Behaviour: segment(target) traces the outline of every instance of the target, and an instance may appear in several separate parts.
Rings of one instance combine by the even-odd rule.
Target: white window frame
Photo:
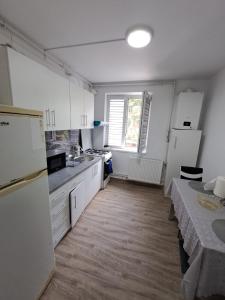
[[[123,124],[122,141],[122,145],[126,144],[125,143],[126,130],[126,126],[128,114],[128,103],[129,99],[141,99],[142,101],[142,103],[141,112],[143,107],[143,101],[142,94],[141,92],[137,92],[135,93],[112,93],[106,94],[106,121],[109,121],[109,108],[110,108],[109,104],[109,100],[112,99],[123,99],[124,101],[124,107]],[[108,142],[109,133],[108,128],[107,128],[105,132],[105,143],[108,145],[114,150],[120,150],[120,151],[136,153],[138,152],[138,147],[137,145],[137,149],[133,150],[131,149],[133,148],[128,148],[123,146],[109,145]],[[139,142],[139,136],[138,137],[138,144]],[[139,131],[139,135],[140,135],[140,129]]]

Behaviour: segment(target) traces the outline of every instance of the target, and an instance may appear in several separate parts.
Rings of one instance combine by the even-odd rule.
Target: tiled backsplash
[[[69,155],[71,146],[80,144],[80,130],[63,130],[61,131],[49,131],[45,132],[46,146],[46,150],[52,150],[56,149],[65,150],[68,155]]]

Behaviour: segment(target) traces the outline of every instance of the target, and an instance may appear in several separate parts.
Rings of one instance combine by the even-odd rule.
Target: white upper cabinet
[[[88,128],[92,128],[94,119],[94,98],[93,94],[65,78],[61,76],[42,65],[6,46],[0,47],[0,104],[11,105],[23,108],[39,110],[43,111],[44,115],[44,129],[48,131],[53,130],[62,130]]]
[[[70,109],[69,86],[69,80],[59,75],[48,70],[50,72],[49,76],[48,85],[48,89],[50,93],[50,98],[49,105],[47,109],[49,109],[48,113],[49,123],[47,130],[66,130],[70,129]]]
[[[84,111],[84,91],[81,87],[70,81],[70,98],[71,106],[70,104],[71,110],[71,129],[76,129],[85,128]]]
[[[45,86],[48,79],[47,72],[45,72],[46,68],[23,55],[9,48],[5,47],[0,47],[1,57],[1,65],[4,64],[4,70],[1,74],[1,78],[0,82],[4,81],[5,83],[3,87],[1,83],[1,91],[0,100],[2,104],[11,105],[29,109],[33,109],[42,110],[44,102],[50,101],[50,97],[46,93],[47,91]]]
[[[71,111],[71,129],[86,128],[93,128],[94,116],[94,95],[88,91],[76,85],[72,82],[70,82],[70,89]]]
[[[84,94],[85,112],[85,127],[88,128],[93,128],[94,124],[94,95],[90,92],[86,90],[84,90]]]
[[[15,106],[30,109],[42,110],[44,114],[44,126],[45,130],[62,130],[70,128],[70,110],[69,87],[69,83],[67,79],[53,72],[46,67],[19,53],[10,48],[4,47],[0,47],[0,63],[3,67],[0,73],[0,97],[0,103],[2,104]]]

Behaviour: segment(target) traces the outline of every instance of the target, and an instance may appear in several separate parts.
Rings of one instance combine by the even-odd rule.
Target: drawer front
[[[63,221],[61,220],[67,217],[69,218],[69,203],[68,199],[66,199],[60,203],[57,207],[52,210],[51,211],[51,215],[52,225],[58,224],[56,223]]]
[[[66,222],[62,224],[57,228],[57,231],[53,231],[53,244],[55,248],[57,245],[61,240],[70,228],[70,224],[69,224]]]
[[[70,226],[69,206],[69,205],[68,201],[67,203],[68,204],[64,206],[62,210],[52,214],[51,213],[52,225],[53,241],[55,245],[56,240],[57,242],[57,243],[61,240],[67,231],[69,230]]]
[[[67,191],[64,187],[63,189],[61,189],[50,195],[50,209],[52,210],[54,209],[64,201],[67,197]]]
[[[70,191],[74,189],[80,182],[84,180],[86,172],[86,169],[84,172],[73,179],[69,182],[67,187],[68,191]]]

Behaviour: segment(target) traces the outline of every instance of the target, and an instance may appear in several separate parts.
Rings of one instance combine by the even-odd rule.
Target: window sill
[[[113,151],[127,153],[137,153],[137,150],[135,150],[124,148],[116,148],[110,147],[110,150]]]

